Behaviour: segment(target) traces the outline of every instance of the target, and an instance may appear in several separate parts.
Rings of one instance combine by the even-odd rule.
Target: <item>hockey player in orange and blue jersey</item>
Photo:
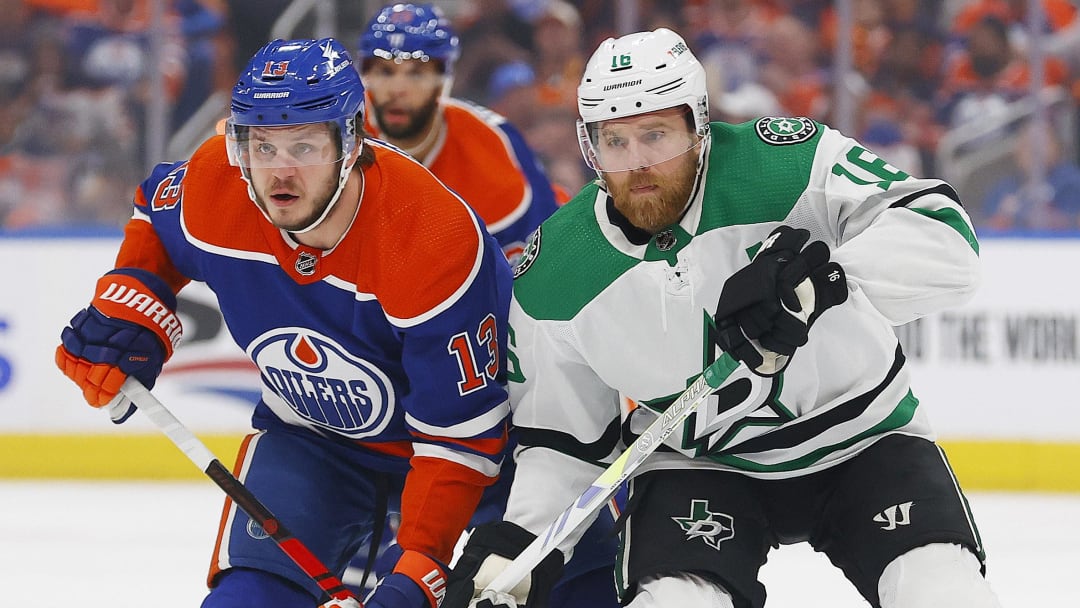
[[[480,106],[448,96],[459,42],[448,20],[436,6],[426,3],[399,3],[386,6],[374,15],[359,37],[357,56],[369,107],[366,130],[414,156],[473,207],[502,246],[512,264],[519,258],[529,235],[556,210],[561,190],[551,185],[537,159],[518,130],[498,114]],[[562,608],[605,608],[618,606],[611,570],[616,554],[616,536],[613,529],[620,503],[613,501],[578,545],[574,557],[561,571],[561,578],[549,597],[551,606]],[[513,474],[513,463],[508,456],[497,484],[486,491],[471,523],[477,524],[501,520]],[[363,579],[370,560],[362,553],[345,581],[350,584]],[[385,552],[393,557],[395,547]]]
[[[215,293],[231,335],[261,371],[262,394],[252,418],[256,431],[243,442],[235,468],[240,479],[317,557],[338,575],[381,519],[378,506],[390,491],[401,504],[400,557],[366,603],[368,608],[436,608],[444,596],[447,562],[485,487],[495,481],[507,441],[504,345],[512,275],[499,247],[472,210],[412,157],[363,136],[364,88],[347,50],[336,39],[273,41],[255,54],[234,88],[226,135],[209,138],[187,162],[159,164],[139,187],[115,267],[99,281],[94,299],[63,331],[55,360],[95,407],[109,404],[128,374],[151,387],[183,331],[175,315],[176,295],[189,281],[204,281]],[[226,500],[203,608],[313,608],[322,591],[242,512]]]
[[[520,255],[529,234],[557,208],[557,195],[538,160],[518,130],[503,117],[486,108],[449,96],[454,63],[458,55],[458,40],[444,14],[432,4],[408,3],[388,5],[376,14],[359,37],[357,56],[370,110],[365,126],[366,131],[404,150],[427,166],[436,176],[474,208],[502,246],[512,263]]]

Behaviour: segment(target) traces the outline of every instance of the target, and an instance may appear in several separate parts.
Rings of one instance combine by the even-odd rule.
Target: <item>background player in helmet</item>
[[[517,129],[496,113],[474,104],[449,97],[455,61],[458,55],[458,39],[441,11],[430,3],[387,5],[370,20],[359,39],[358,62],[368,95],[370,110],[365,127],[373,135],[394,144],[416,158],[475,209],[501,244],[511,262],[520,254],[529,233],[556,209],[556,195],[541,166]]]
[[[761,608],[767,595],[757,576],[771,546],[806,541],[827,555],[873,607],[999,606],[982,573],[983,548],[963,495],[916,399],[893,326],[965,301],[978,284],[978,245],[968,217],[949,184],[900,172],[852,139],[807,118],[767,118],[736,125],[708,121],[704,71],[681,37],[663,28],[604,41],[589,61],[578,91],[582,151],[599,177],[543,224],[515,272],[509,376],[513,424],[522,430],[516,473],[506,514],[504,543],[466,547],[455,577],[472,577],[483,588],[521,548],[578,497],[622,449],[608,429],[619,424],[621,393],[640,404],[622,426],[624,444],[644,430],[723,349],[763,378],[769,390],[746,393],[734,418],[720,418],[716,393],[644,463],[632,478],[616,576],[626,606]],[[545,579],[534,569],[530,590],[515,593],[519,603]]]
[[[128,374],[151,386],[180,335],[179,324],[156,321],[175,318],[176,293],[191,280],[205,281],[216,294],[230,332],[260,370],[264,390],[252,418],[257,431],[242,443],[236,468],[242,480],[320,560],[339,575],[373,526],[378,505],[394,487],[400,492],[402,556],[366,603],[369,608],[436,608],[444,592],[446,564],[484,488],[495,480],[506,440],[505,336],[511,274],[499,247],[470,208],[411,157],[362,136],[364,89],[347,50],[334,39],[273,41],[253,57],[234,88],[226,135],[209,138],[188,161],[158,165],[140,186],[114,269],[102,277],[91,305],[73,318],[56,352],[57,365],[81,387],[92,406],[108,404]],[[227,500],[203,607],[312,608],[321,592],[246,515]],[[136,294],[126,305],[115,302],[118,287]]]
[[[367,129],[378,137],[396,145],[422,161],[441,180],[473,207],[502,246],[511,263],[521,254],[527,236],[557,208],[550,183],[519,132],[502,117],[485,108],[448,97],[459,41],[439,8],[428,3],[386,5],[369,22],[359,40],[358,59],[368,98]],[[552,597],[554,605],[598,608],[618,605],[610,575],[615,549],[614,534],[610,532],[617,509],[614,505],[593,527]],[[512,474],[512,463],[508,462],[497,485],[485,492],[473,523],[501,519]],[[346,582],[355,583],[368,568],[366,551],[360,553]]]

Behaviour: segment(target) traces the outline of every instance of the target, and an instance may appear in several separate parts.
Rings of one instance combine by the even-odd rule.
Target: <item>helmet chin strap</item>
[[[708,152],[711,140],[707,139],[710,131],[706,130],[699,144],[697,166],[695,178],[696,182],[695,187],[691,192],[690,197],[686,202],[682,211],[684,214],[689,207],[693,199],[695,191],[700,188],[700,184],[703,179],[703,175],[705,164],[705,157]]]
[[[339,179],[337,188],[321,215],[307,226],[303,228],[288,231],[295,234],[302,234],[315,229],[323,222],[332,210],[340,198],[352,169],[356,161],[359,157],[359,153],[362,148],[363,142],[361,141],[350,162],[343,161],[339,174]]]

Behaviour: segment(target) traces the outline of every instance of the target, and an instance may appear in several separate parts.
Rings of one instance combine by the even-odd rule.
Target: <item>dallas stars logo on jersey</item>
[[[541,239],[541,226],[538,226],[528,238],[525,247],[513,268],[513,276],[515,279],[526,272],[539,254]]]
[[[803,117],[782,118],[772,117],[765,117],[758,120],[755,124],[755,130],[760,139],[771,145],[785,145],[798,143],[809,140],[817,133],[818,127],[811,119]]]
[[[735,534],[733,518],[727,514],[708,511],[708,501],[695,499],[691,501],[689,517],[671,517],[685,532],[688,540],[700,538],[709,546],[719,551],[721,542],[733,538]]]

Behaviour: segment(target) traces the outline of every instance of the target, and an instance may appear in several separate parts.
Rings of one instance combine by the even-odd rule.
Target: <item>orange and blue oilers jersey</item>
[[[305,247],[271,224],[250,198],[238,168],[229,165],[222,136],[210,138],[187,162],[158,165],[136,193],[134,218],[129,222],[116,265],[145,268],[161,276],[177,291],[189,280],[205,282],[215,293],[229,332],[261,372],[262,394],[253,419],[257,428],[266,416],[326,436],[349,440],[371,452],[371,468],[404,472],[412,455],[451,460],[487,478],[496,477],[504,448],[508,413],[504,352],[512,275],[499,247],[472,210],[418,162],[388,146],[367,140],[376,162],[363,169],[362,198],[353,223],[338,245],[326,251]]]
[[[495,236],[511,264],[523,253],[528,236],[557,209],[556,194],[542,167],[520,132],[504,118],[487,108],[452,98],[442,98],[441,103],[442,118],[445,126],[429,154],[421,160],[440,180],[464,199],[483,220],[491,234]],[[381,135],[369,112],[365,128],[377,137]]]

